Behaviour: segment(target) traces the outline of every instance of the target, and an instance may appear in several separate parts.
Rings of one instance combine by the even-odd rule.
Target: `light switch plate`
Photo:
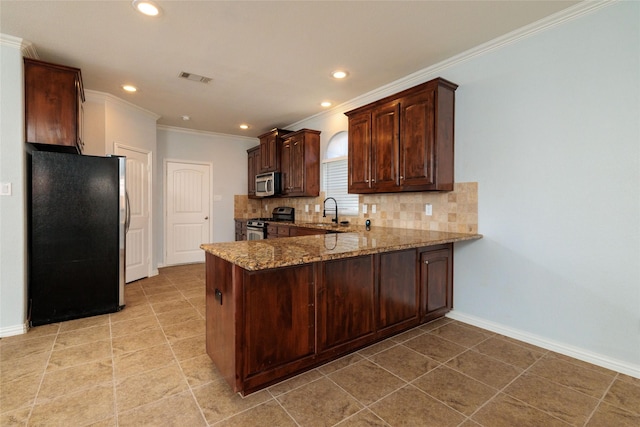
[[[0,183],[0,195],[3,196],[11,196],[12,192],[12,184],[10,183]]]
[[[374,215],[377,211],[377,207],[376,204],[372,204],[371,209],[371,211]]]

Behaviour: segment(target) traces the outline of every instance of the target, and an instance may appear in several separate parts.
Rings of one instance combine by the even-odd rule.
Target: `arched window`
[[[335,134],[329,141],[323,162],[323,186],[327,197],[332,197],[336,199],[338,206],[340,215],[358,215],[358,207],[359,199],[358,194],[348,194],[348,132],[342,131]]]

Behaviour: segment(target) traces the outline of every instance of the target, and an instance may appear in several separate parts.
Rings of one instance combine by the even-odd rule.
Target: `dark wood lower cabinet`
[[[453,303],[453,257],[452,244],[439,246],[438,248],[420,252],[421,304],[421,316],[423,322],[429,321],[438,318],[442,316],[452,309]]]
[[[419,323],[419,291],[416,268],[417,253],[414,249],[379,254],[378,283],[378,306],[377,328],[380,334],[387,335],[415,326]]]
[[[206,253],[206,351],[233,390],[246,395],[382,339],[443,315],[452,308],[452,271],[453,259],[452,244],[382,253],[259,271],[247,271],[210,253]]]
[[[374,313],[374,304],[375,292],[373,256],[364,256],[323,262],[323,275],[318,292],[319,331],[318,344],[318,350],[322,351],[341,345],[343,351],[370,341],[375,332]]]

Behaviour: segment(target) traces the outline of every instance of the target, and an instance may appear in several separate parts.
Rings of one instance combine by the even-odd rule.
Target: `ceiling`
[[[335,106],[574,5],[577,1],[178,1],[155,0],[162,10],[160,17],[151,18],[138,13],[129,1],[12,1],[0,0],[0,32],[32,42],[40,59],[81,68],[85,88],[111,94],[159,115],[158,124],[205,131],[254,137],[275,127],[282,127],[321,112],[320,101],[329,100]],[[181,79],[177,76],[183,71],[213,78],[208,84]],[[340,68],[348,70],[349,76],[340,82],[331,78],[329,73]],[[125,83],[139,87],[137,93],[127,94],[120,88]],[[249,130],[238,129],[241,123],[250,124]],[[191,116],[189,122],[182,119],[183,115]]]

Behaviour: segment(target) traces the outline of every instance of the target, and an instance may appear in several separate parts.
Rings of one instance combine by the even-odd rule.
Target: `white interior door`
[[[120,145],[115,143],[115,155],[126,156],[126,188],[129,202],[130,216],[130,225],[126,237],[126,267],[125,278],[127,283],[149,276],[150,272],[151,225],[150,208],[151,167],[152,161],[150,152]]]
[[[208,164],[188,163],[169,161],[166,164],[166,207],[167,211],[166,220],[166,246],[165,264],[170,265],[200,262],[204,262],[204,251],[200,248],[200,244],[210,242],[210,182],[211,166]]]

